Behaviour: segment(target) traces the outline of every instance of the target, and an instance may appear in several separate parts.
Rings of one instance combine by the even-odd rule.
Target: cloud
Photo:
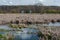
[[[42,2],[45,0],[38,0]]]
[[[55,6],[53,5],[57,6],[60,6],[60,0],[43,0],[42,3],[46,5],[50,5]]]
[[[0,0],[0,5],[32,5],[36,3],[40,2],[45,5],[60,5],[60,0]]]

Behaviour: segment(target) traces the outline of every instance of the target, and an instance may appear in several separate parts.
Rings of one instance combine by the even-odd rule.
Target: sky
[[[41,3],[48,6],[60,6],[60,0],[0,0],[0,5],[32,5],[36,3]]]

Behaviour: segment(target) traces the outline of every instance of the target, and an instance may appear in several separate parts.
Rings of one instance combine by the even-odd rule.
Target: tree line
[[[30,5],[26,6],[0,6],[0,13],[60,13],[60,7],[56,6],[39,6],[33,5]]]

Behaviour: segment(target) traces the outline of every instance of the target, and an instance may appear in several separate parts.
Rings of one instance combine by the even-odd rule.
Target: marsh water
[[[21,30],[23,31],[10,31],[9,33],[15,36],[14,40],[39,40],[39,38],[36,33],[37,31],[38,33],[38,30],[30,28],[22,28]],[[0,25],[0,29],[11,30],[13,29],[11,28],[6,25]],[[8,32],[0,32],[0,34],[4,34]]]
[[[48,24],[42,24],[45,26],[60,26],[60,22],[51,23],[51,22]]]
[[[14,40],[39,40],[39,37],[37,35],[38,30],[37,29],[29,28],[23,28],[19,29],[23,31],[10,31],[9,33],[13,34],[15,36]],[[7,25],[0,25],[0,29],[9,30],[13,30],[13,28],[12,28]],[[58,22],[54,23],[50,23],[47,25],[46,23],[46,26],[60,26],[60,23],[56,23]],[[0,34],[4,34],[8,32],[0,32]],[[32,25],[30,26],[32,27],[36,27],[38,26]]]

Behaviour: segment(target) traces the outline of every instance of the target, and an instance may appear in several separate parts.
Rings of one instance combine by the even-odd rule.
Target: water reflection
[[[39,38],[36,33],[38,32],[38,30],[30,28],[22,28],[21,30],[23,31],[14,31],[4,32],[0,32],[0,34],[6,34],[4,35],[8,34],[11,35],[11,34],[15,36],[14,40],[39,40]],[[1,24],[0,29],[4,29],[7,30],[5,29],[9,30],[10,29],[11,30],[13,28],[11,28],[6,25],[2,25]]]
[[[37,35],[38,30],[37,29],[33,29],[37,27],[36,25],[31,25],[29,26],[33,28],[23,28],[19,30],[23,30],[21,31],[14,31],[4,32],[0,32],[0,34],[10,33],[8,34],[12,35],[11,34],[15,36],[14,39],[15,40],[39,40],[39,37]],[[60,23],[59,22],[55,22],[55,23],[43,24],[46,26],[60,26]],[[8,27],[8,25],[0,25],[0,29],[10,30],[14,28],[12,28]]]
[[[16,36],[14,40],[38,40],[40,38],[36,35],[38,34],[33,34],[36,33],[38,30],[33,29],[29,28],[22,28],[23,32],[17,32]],[[17,37],[18,37],[18,38],[17,39]]]
[[[53,23],[51,22],[47,24],[41,24],[44,26],[56,26],[54,27],[59,26],[60,26],[60,22],[57,22]]]
[[[0,25],[0,29],[11,30],[13,29],[7,26],[9,25]]]
[[[49,23],[48,26],[60,26],[60,22],[56,22],[54,23]]]

